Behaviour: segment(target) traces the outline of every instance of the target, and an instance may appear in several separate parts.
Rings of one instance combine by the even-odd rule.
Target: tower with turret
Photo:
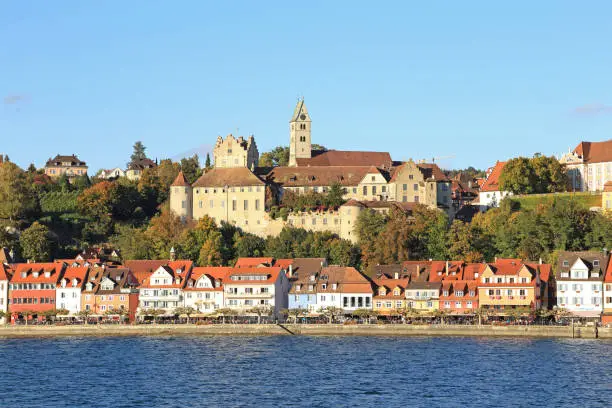
[[[311,158],[312,147],[311,138],[311,120],[303,98],[297,102],[297,104],[290,122],[290,147],[289,166],[298,166],[297,159],[304,158]]]
[[[182,171],[180,171],[170,188],[170,209],[173,213],[181,218],[181,220],[186,221],[191,220],[193,215],[192,208],[192,187],[187,181]]]

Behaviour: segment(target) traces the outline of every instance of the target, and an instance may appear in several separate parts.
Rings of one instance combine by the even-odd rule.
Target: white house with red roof
[[[323,267],[317,280],[316,290],[317,292],[317,311],[329,307],[335,307],[340,308],[347,312],[353,311],[359,309],[372,309],[373,288],[372,283],[367,277],[352,267],[332,266]]]
[[[8,292],[10,277],[10,270],[8,266],[0,262],[0,311],[6,313],[8,310]],[[4,317],[0,317],[0,324],[6,321]]]
[[[224,307],[224,300],[223,281],[232,268],[230,267],[194,267],[183,290],[184,294],[184,306],[193,308],[199,313],[206,314],[213,313],[217,310]]]
[[[147,309],[163,309],[166,315],[174,315],[174,310],[178,307],[182,307],[184,303],[184,295],[183,291],[190,276],[193,266],[193,262],[188,260],[179,260],[175,261],[171,261],[159,266],[150,276],[145,278],[140,287],[139,303],[138,314],[142,315],[143,311]]]
[[[288,308],[288,300],[289,282],[284,269],[277,267],[242,267],[238,268],[231,268],[224,281],[224,299],[225,307],[237,310],[239,313],[248,314],[250,309],[258,306],[269,307],[272,315],[279,318],[281,314],[281,310]]]
[[[84,285],[86,283],[89,272],[89,267],[85,266],[68,266],[65,270],[64,274],[58,283],[56,289],[56,307],[59,309],[63,309],[68,310],[70,315],[75,315],[81,311],[81,296]]]
[[[497,161],[495,166],[487,170],[487,176],[483,184],[481,185],[477,203],[471,203],[474,205],[479,205],[482,212],[489,208],[498,206],[502,199],[511,194],[509,191],[502,191],[499,185],[502,172],[506,162],[501,162]]]

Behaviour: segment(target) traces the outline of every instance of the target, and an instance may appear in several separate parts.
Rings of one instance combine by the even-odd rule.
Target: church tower
[[[309,115],[303,97],[297,104],[290,122],[290,149],[289,166],[293,167],[297,166],[297,159],[302,158],[311,158],[311,152],[312,148],[311,143],[311,120]]]

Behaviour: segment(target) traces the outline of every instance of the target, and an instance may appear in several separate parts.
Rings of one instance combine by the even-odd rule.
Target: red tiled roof
[[[172,184],[171,185],[171,186],[186,187],[190,187],[190,185],[187,181],[182,171],[179,171],[179,172],[176,178]]]
[[[612,283],[612,256],[610,256],[608,262],[606,269],[606,271],[604,277],[604,282],[608,283]]]
[[[80,266],[76,267],[68,266],[65,270],[63,277],[64,278],[70,280],[74,278],[76,278],[81,281],[85,280],[88,272],[89,271],[89,267],[84,266]]]
[[[234,285],[239,284],[247,284],[251,285],[256,284],[270,284],[276,282],[281,272],[281,267],[240,267],[238,268],[231,268],[224,280],[225,284],[230,284]],[[240,276],[244,277],[255,276],[259,276],[261,275],[266,275],[268,279],[264,280],[247,279],[237,280],[232,280],[230,276]]]
[[[448,181],[447,177],[435,163],[418,163],[417,166],[423,175],[425,179],[432,179],[444,181]]]
[[[193,185],[193,187],[222,187],[227,186],[231,187],[250,186],[257,186],[266,184],[264,182],[246,167],[238,167],[236,168],[213,168],[202,175]]]
[[[208,275],[215,279],[223,280],[227,275],[233,268],[229,267],[218,267],[209,266],[205,267],[194,267],[190,278],[196,281],[203,275]]]
[[[286,187],[315,186],[329,186],[335,183],[338,183],[343,186],[357,186],[361,181],[369,172],[370,166],[366,166],[347,165],[345,166],[331,166],[321,167],[317,166],[311,167],[275,167],[265,176],[269,180]]]
[[[0,263],[0,280],[9,280],[10,278],[10,273],[8,269],[4,264]]]
[[[59,279],[61,273],[64,268],[64,264],[58,263],[21,263],[15,265],[15,272],[12,277],[11,283],[52,283],[56,284]],[[45,272],[51,272],[50,277],[45,277]],[[38,277],[33,276],[34,271],[39,273]],[[22,271],[27,273],[26,277],[22,277]]]
[[[170,260],[124,260],[124,266],[128,268],[135,274],[139,274],[143,272],[153,272],[162,265],[167,264]]]
[[[350,151],[329,150],[325,151],[312,151],[312,158],[297,158],[296,160],[298,167],[317,166],[364,166],[391,167],[393,162],[389,153],[387,152]]]
[[[501,175],[506,162],[500,162],[498,161],[493,168],[491,172],[482,185],[479,191],[486,192],[499,191],[499,179]]]
[[[292,259],[279,259],[277,260],[276,260],[273,266],[281,267],[282,268],[286,270],[288,269],[290,265],[294,264],[294,260]]]
[[[248,267],[246,268],[256,267],[263,264],[271,266],[274,262],[274,257],[242,257],[244,258],[239,258],[234,266],[236,268],[243,268]]]
[[[608,141],[596,142],[588,142],[584,141],[578,144],[574,150],[574,153],[581,157],[585,163],[595,163],[608,162],[612,161],[612,140],[606,140]]]

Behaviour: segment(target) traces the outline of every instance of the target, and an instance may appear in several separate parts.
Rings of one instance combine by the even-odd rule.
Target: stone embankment
[[[237,324],[193,325],[189,324],[165,325],[99,325],[77,326],[8,326],[0,327],[0,338],[36,338],[73,336],[77,337],[92,336],[151,336],[202,335],[206,336],[221,335],[237,336],[242,335],[250,336],[273,335],[312,335],[339,336],[343,335],[376,336],[470,336],[493,337],[558,338],[589,338],[612,339],[612,328],[606,328],[559,326],[492,326],[488,325],[476,326],[448,325],[349,325],[325,324],[315,325],[275,324],[247,325]]]

